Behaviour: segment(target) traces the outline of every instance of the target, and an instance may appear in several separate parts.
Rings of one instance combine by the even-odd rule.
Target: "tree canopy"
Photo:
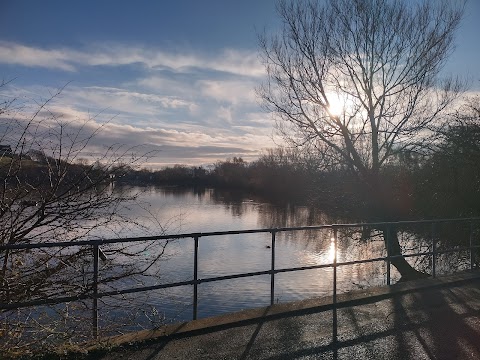
[[[290,141],[297,145],[313,145],[340,164],[344,164],[365,180],[372,176],[398,152],[422,150],[435,133],[431,131],[437,124],[442,114],[450,107],[462,88],[461,82],[453,78],[440,78],[441,70],[453,48],[454,36],[462,18],[463,8],[446,1],[438,2],[424,1],[415,5],[401,0],[356,0],[290,1],[280,0],[277,7],[283,26],[281,33],[261,36],[260,42],[268,80],[259,91],[267,108],[275,114],[279,130]]]

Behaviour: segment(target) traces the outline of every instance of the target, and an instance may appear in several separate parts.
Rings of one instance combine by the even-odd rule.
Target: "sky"
[[[108,123],[91,143],[99,148],[115,142],[132,146],[144,144],[148,150],[159,151],[146,166],[153,168],[175,164],[204,165],[239,156],[252,161],[265,149],[274,147],[282,141],[274,137],[274,121],[261,105],[255,91],[265,78],[265,72],[259,57],[257,34],[264,30],[275,31],[279,26],[274,0],[165,0],[161,1],[91,0],[74,1],[54,0],[0,0],[0,80],[14,80],[1,89],[2,94],[34,103],[47,98],[59,88],[64,88],[49,106],[51,112],[73,121],[91,118],[94,123]],[[445,67],[445,71],[470,79],[471,92],[480,90],[480,40],[480,0],[470,0],[467,4],[465,18],[457,37],[456,48]]]

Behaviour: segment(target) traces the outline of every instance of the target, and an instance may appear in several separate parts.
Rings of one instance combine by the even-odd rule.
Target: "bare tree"
[[[37,101],[32,114],[25,106],[25,102],[3,95],[0,99],[0,144],[4,151],[0,151],[0,245],[8,245],[83,240],[109,236],[128,236],[127,226],[147,231],[144,221],[138,222],[124,212],[125,207],[136,203],[138,193],[128,188],[114,187],[112,179],[142,163],[151,155],[137,148],[126,148],[121,145],[110,145],[89,155],[88,149],[105,124],[98,125],[94,119],[65,119],[50,109],[50,104],[60,92],[43,101]],[[71,249],[0,250],[0,303],[9,304],[87,294],[92,292],[92,256],[90,247],[80,247]],[[38,346],[43,335],[45,339],[75,336],[79,339],[86,334],[80,334],[84,318],[89,316],[85,311],[89,305],[83,302],[84,311],[75,310],[67,304],[63,310],[42,323],[36,311],[36,317],[29,311],[0,311],[0,347],[14,348],[20,344],[28,344],[21,329],[30,332],[37,325],[33,338]],[[120,286],[119,281],[127,277],[135,283],[145,282],[150,277],[158,277],[158,263],[164,253],[167,242],[146,241],[141,243],[105,246],[102,253],[110,260],[103,263],[100,284],[104,289],[114,290]],[[78,324],[66,329],[63,323],[66,319],[74,319]],[[162,235],[164,228],[156,222],[155,235]],[[90,156],[90,160],[84,160],[86,154]],[[49,310],[45,314],[51,315],[53,311]]]
[[[421,151],[435,138],[435,131],[442,114],[450,108],[463,86],[457,79],[440,79],[441,70],[453,47],[454,34],[461,21],[463,8],[446,1],[437,2],[425,1],[415,4],[399,0],[359,0],[291,1],[279,0],[277,9],[284,28],[280,34],[260,36],[260,42],[268,79],[259,91],[268,109],[276,115],[278,127],[283,135],[297,146],[314,145],[334,162],[348,167],[370,196],[369,201],[377,219],[390,220],[394,218],[395,212],[389,199],[389,192],[380,180],[380,170],[398,153],[404,151]],[[418,275],[403,258],[397,257],[393,262],[404,278],[414,277]],[[388,252],[392,255],[399,255],[401,250],[395,235]]]

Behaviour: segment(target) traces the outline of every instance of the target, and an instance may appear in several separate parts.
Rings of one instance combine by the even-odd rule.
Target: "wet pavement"
[[[339,296],[337,313],[338,323],[336,341],[334,340],[332,322],[333,312],[330,298],[314,299],[241,312],[172,326],[158,331],[132,334],[109,340],[110,344],[131,343],[108,350],[93,352],[91,358],[106,360],[131,359],[147,360],[160,359],[416,359],[480,359],[480,274],[475,272],[436,279],[428,279],[351,293]]]

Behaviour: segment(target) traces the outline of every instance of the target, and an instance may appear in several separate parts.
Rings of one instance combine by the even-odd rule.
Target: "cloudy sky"
[[[61,94],[49,105],[51,111],[72,119],[94,118],[98,122],[110,121],[96,141],[102,143],[146,144],[152,149],[160,150],[150,167],[177,163],[192,164],[207,164],[235,156],[254,159],[262,149],[274,146],[272,117],[263,111],[254,91],[264,78],[264,70],[258,56],[257,34],[265,28],[272,30],[278,27],[274,0],[166,0],[162,1],[84,0],[80,1],[48,0],[0,0],[0,81],[14,79],[8,86],[1,89],[3,96],[12,96],[29,101],[38,101],[66,85]],[[480,0],[470,0],[462,27],[458,35],[457,47],[444,70],[470,78],[472,90],[480,90],[480,40]]]

